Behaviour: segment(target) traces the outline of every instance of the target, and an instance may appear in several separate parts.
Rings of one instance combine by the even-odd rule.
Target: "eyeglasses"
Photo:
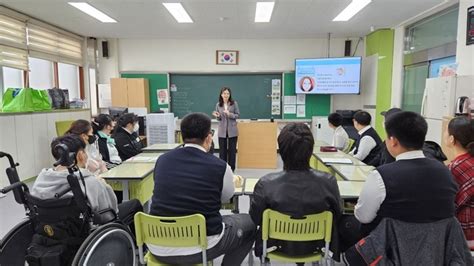
[[[215,132],[213,129],[208,133],[211,134],[213,137]]]

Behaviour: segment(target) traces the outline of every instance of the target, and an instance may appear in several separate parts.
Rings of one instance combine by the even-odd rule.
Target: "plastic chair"
[[[178,217],[167,217],[153,216],[140,212],[135,214],[134,218],[134,222],[136,234],[136,239],[139,252],[140,263],[148,265],[166,265],[159,262],[153,255],[148,252],[144,258],[143,251],[143,244],[150,244],[168,247],[194,247],[199,246],[202,250],[202,265],[207,265],[207,245],[206,224],[205,217],[200,214]]]
[[[306,216],[299,218],[295,218],[270,209],[266,209],[263,214],[262,227],[263,252],[262,257],[262,261],[266,261],[266,258],[273,259],[280,261],[296,263],[314,262],[319,261],[322,259],[323,252],[322,251],[302,256],[290,256],[278,251],[267,251],[267,242],[269,238],[274,239],[288,241],[312,241],[325,239],[325,247],[324,258],[326,262],[328,262],[329,246],[331,240],[332,224],[333,216],[331,212],[327,211],[317,214],[306,215]]]
[[[73,120],[65,120],[63,121],[57,121],[55,122],[56,132],[58,137],[64,135],[66,131],[70,128],[71,124],[75,121]]]
[[[355,142],[355,140],[350,138],[348,140],[348,144],[346,148],[342,151],[345,153],[349,153],[350,152],[352,147]]]

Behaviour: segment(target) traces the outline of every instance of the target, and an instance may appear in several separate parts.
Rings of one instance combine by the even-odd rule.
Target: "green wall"
[[[314,116],[325,116],[329,115],[330,111],[330,107],[331,95],[325,95],[307,94],[306,97],[305,111],[306,117],[301,118],[297,118],[295,114],[283,114],[283,119],[310,119]],[[292,96],[296,95],[295,88],[295,75],[294,71],[289,73],[284,73],[283,96]],[[281,107],[282,114],[284,109],[284,103]]]
[[[393,57],[394,35],[394,30],[388,29],[380,29],[366,36],[366,56],[378,54],[377,86],[376,95],[376,118],[375,128],[383,140],[386,135],[383,126],[383,118],[380,114],[380,112],[388,109],[391,107],[391,89],[392,79]]]
[[[155,112],[159,110],[161,108],[169,108],[169,104],[163,105],[158,105],[157,96],[156,91],[159,89],[168,89],[168,74],[145,74],[135,73],[131,74],[123,73],[121,75],[122,78],[143,78],[148,79],[149,83],[150,103],[150,112]]]

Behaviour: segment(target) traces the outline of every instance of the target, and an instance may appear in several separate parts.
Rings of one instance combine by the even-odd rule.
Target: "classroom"
[[[0,0],[0,265],[81,265],[425,265],[474,265],[474,0],[119,0]]]

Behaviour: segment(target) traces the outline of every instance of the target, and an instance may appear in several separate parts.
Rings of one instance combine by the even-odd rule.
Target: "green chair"
[[[70,128],[71,124],[75,121],[73,120],[65,120],[63,121],[57,121],[55,122],[56,132],[58,137],[64,135],[66,131]]]
[[[344,153],[348,153],[350,152],[352,147],[355,142],[355,140],[350,138],[349,138],[348,142],[348,146],[343,150]]]
[[[263,212],[262,226],[261,228],[262,232],[263,248],[262,261],[266,262],[266,258],[273,259],[279,261],[295,263],[316,262],[322,259],[323,252],[316,252],[312,254],[301,256],[290,256],[278,251],[267,251],[267,241],[270,239],[274,239],[286,241],[306,241],[325,240],[325,247],[324,258],[326,262],[329,262],[329,246],[331,239],[332,226],[333,216],[331,212],[327,211],[317,214],[307,215],[301,218],[293,218],[289,216],[273,210],[268,209]]]
[[[206,224],[205,217],[201,214],[197,214],[179,217],[167,217],[153,216],[140,212],[134,215],[134,221],[137,245],[139,250],[140,263],[153,266],[160,265],[168,265],[159,262],[152,254],[148,253],[144,257],[143,250],[143,244],[150,244],[168,247],[194,247],[199,246],[202,250],[202,265],[207,265],[207,245]]]

